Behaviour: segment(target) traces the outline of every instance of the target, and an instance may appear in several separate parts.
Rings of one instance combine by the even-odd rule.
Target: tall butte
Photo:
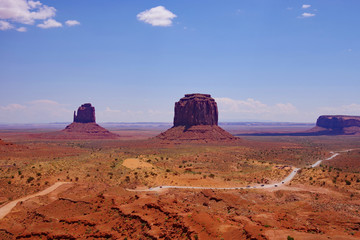
[[[193,93],[195,94],[187,94],[177,102],[175,104],[175,113],[173,127],[157,136],[157,138],[165,141],[192,142],[209,142],[226,141],[226,142],[239,140],[239,138],[235,137],[218,126],[218,111],[216,101],[208,94]]]
[[[115,138],[119,136],[98,125],[95,121],[95,108],[89,103],[85,103],[78,108],[77,112],[74,110],[74,115],[73,122],[65,128],[62,132],[66,134],[68,138],[101,138],[99,139],[106,138]]]

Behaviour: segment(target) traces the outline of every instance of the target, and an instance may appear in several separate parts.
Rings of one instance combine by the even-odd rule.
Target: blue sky
[[[321,0],[317,1],[271,0],[208,0],[204,1],[176,0],[159,1],[145,0],[42,0],[38,1],[16,0],[0,0],[0,123],[49,122],[72,121],[72,111],[85,102],[90,102],[95,106],[98,122],[121,122],[172,121],[174,103],[187,93],[199,92],[211,94],[218,102],[220,121],[272,121],[315,122],[318,115],[325,114],[343,114],[360,115],[360,101],[358,95],[360,84],[360,16],[358,12],[360,4],[359,0]]]

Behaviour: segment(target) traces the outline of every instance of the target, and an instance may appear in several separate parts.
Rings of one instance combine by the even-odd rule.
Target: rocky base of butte
[[[178,142],[213,142],[222,141],[229,142],[238,141],[240,138],[235,137],[218,126],[218,111],[216,101],[208,94],[202,94],[197,93],[193,94],[187,94],[177,102],[175,104],[174,126],[168,130],[155,137],[163,141]]]

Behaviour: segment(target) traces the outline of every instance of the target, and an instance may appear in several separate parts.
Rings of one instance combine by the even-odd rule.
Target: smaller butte
[[[208,94],[193,93],[195,94],[187,94],[177,102],[176,101],[174,111],[175,113],[173,127],[155,137],[163,141],[176,142],[235,142],[239,140],[239,138],[235,137],[218,126],[218,111],[216,101]]]
[[[40,134],[34,134],[31,136],[37,138],[52,139],[116,139],[119,135],[112,133],[106,129],[98,125],[95,121],[95,108],[89,103],[85,103],[78,108],[77,112],[74,112],[74,117],[73,122],[64,129],[60,131],[46,133]]]
[[[74,115],[73,122],[60,132],[62,132],[70,138],[95,138],[104,139],[108,138],[112,139],[113,138],[117,138],[119,135],[112,133],[106,129],[98,125],[95,121],[95,107],[92,106],[91,103],[85,103],[80,106],[77,111],[78,112],[74,111]]]

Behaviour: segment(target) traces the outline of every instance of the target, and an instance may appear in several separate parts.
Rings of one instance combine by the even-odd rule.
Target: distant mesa
[[[237,134],[237,136],[311,136],[334,135],[360,135],[360,116],[333,115],[324,115],[317,118],[316,126],[306,131],[298,132],[290,132],[284,133],[268,132],[248,134]]]
[[[226,141],[238,141],[240,138],[235,137],[218,126],[218,111],[216,101],[208,94],[193,93],[195,94],[187,94],[177,102],[175,104],[174,126],[156,137],[157,138],[165,141],[192,142],[203,142]]]
[[[314,132],[322,133],[324,135],[359,135],[360,133],[360,116],[356,116],[336,115],[323,115],[318,118],[316,123],[316,127],[311,130]]]

